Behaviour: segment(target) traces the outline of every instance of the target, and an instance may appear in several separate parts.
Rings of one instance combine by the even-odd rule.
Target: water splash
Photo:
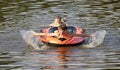
[[[38,40],[38,38],[33,35],[30,31],[22,30],[21,29],[20,33],[23,39],[27,44],[31,46],[36,50],[40,50],[40,47],[38,46],[42,43]]]
[[[98,31],[96,31],[96,32],[92,34],[92,38],[91,38],[89,43],[88,44],[82,45],[83,47],[88,48],[93,48],[98,46],[103,43],[105,36],[107,32],[108,31],[102,30]]]

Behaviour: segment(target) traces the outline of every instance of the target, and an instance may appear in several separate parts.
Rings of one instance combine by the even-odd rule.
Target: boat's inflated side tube
[[[68,26],[67,29],[67,31],[74,33],[76,33],[76,28],[73,26]],[[58,30],[58,27],[53,27],[49,29],[49,33],[54,33],[54,31]]]

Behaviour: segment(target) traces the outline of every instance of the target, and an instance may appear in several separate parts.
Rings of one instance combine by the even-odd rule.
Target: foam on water
[[[83,46],[87,48],[93,48],[98,46],[103,43],[105,36],[107,32],[104,30],[99,30],[101,31],[96,31],[96,32],[92,34],[92,37],[89,43],[84,45]]]
[[[34,36],[30,31],[22,30],[21,29],[20,33],[23,39],[28,45],[32,46],[35,50],[39,50],[40,48],[39,49],[40,42],[37,37]]]

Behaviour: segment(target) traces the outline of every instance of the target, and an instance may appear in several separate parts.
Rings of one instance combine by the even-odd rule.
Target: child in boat
[[[37,33],[33,31],[31,31],[34,35],[39,36],[55,36],[59,38],[72,38],[73,36],[80,37],[93,37],[91,35],[87,34],[75,34],[67,31],[67,26],[65,25],[61,25],[58,27],[58,31],[53,33]]]
[[[58,28],[58,33],[60,37],[70,38],[74,36],[79,37],[93,37],[91,35],[87,34],[77,34],[70,32],[67,31],[67,26],[65,25],[60,25]]]
[[[54,22],[49,25],[51,27],[59,27],[61,25],[66,25],[64,18],[63,20],[60,16],[56,16],[58,17],[55,17]]]

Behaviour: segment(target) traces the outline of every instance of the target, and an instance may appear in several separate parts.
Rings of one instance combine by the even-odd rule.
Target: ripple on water
[[[120,59],[119,54],[120,54],[119,50],[120,43],[119,45],[120,39],[120,28],[119,21],[120,23],[119,12],[120,12],[119,5],[119,0],[99,0],[95,1],[91,0],[73,0],[75,1],[69,0],[64,1],[56,0],[43,0],[39,1],[35,0],[23,1],[24,0],[19,1],[15,1],[11,0],[11,1],[6,0],[2,0],[0,7],[1,12],[0,19],[0,30],[1,28],[0,35],[0,70],[37,70],[41,69],[42,70],[46,69],[67,70],[116,70],[114,69],[119,70],[120,68]],[[83,27],[86,31],[87,32],[92,33],[98,30],[105,30],[108,32],[103,44],[96,48],[90,49],[85,49],[79,48],[80,46],[70,48],[70,49],[61,48],[57,47],[56,49],[54,48],[48,48],[47,50],[37,51],[27,51],[30,50],[26,47],[28,47],[24,42],[21,37],[18,31],[22,29],[28,29],[26,30],[35,29],[41,29],[43,28],[50,23],[52,23],[54,18],[56,15],[60,15],[67,18],[67,23],[71,25],[75,25]]]

